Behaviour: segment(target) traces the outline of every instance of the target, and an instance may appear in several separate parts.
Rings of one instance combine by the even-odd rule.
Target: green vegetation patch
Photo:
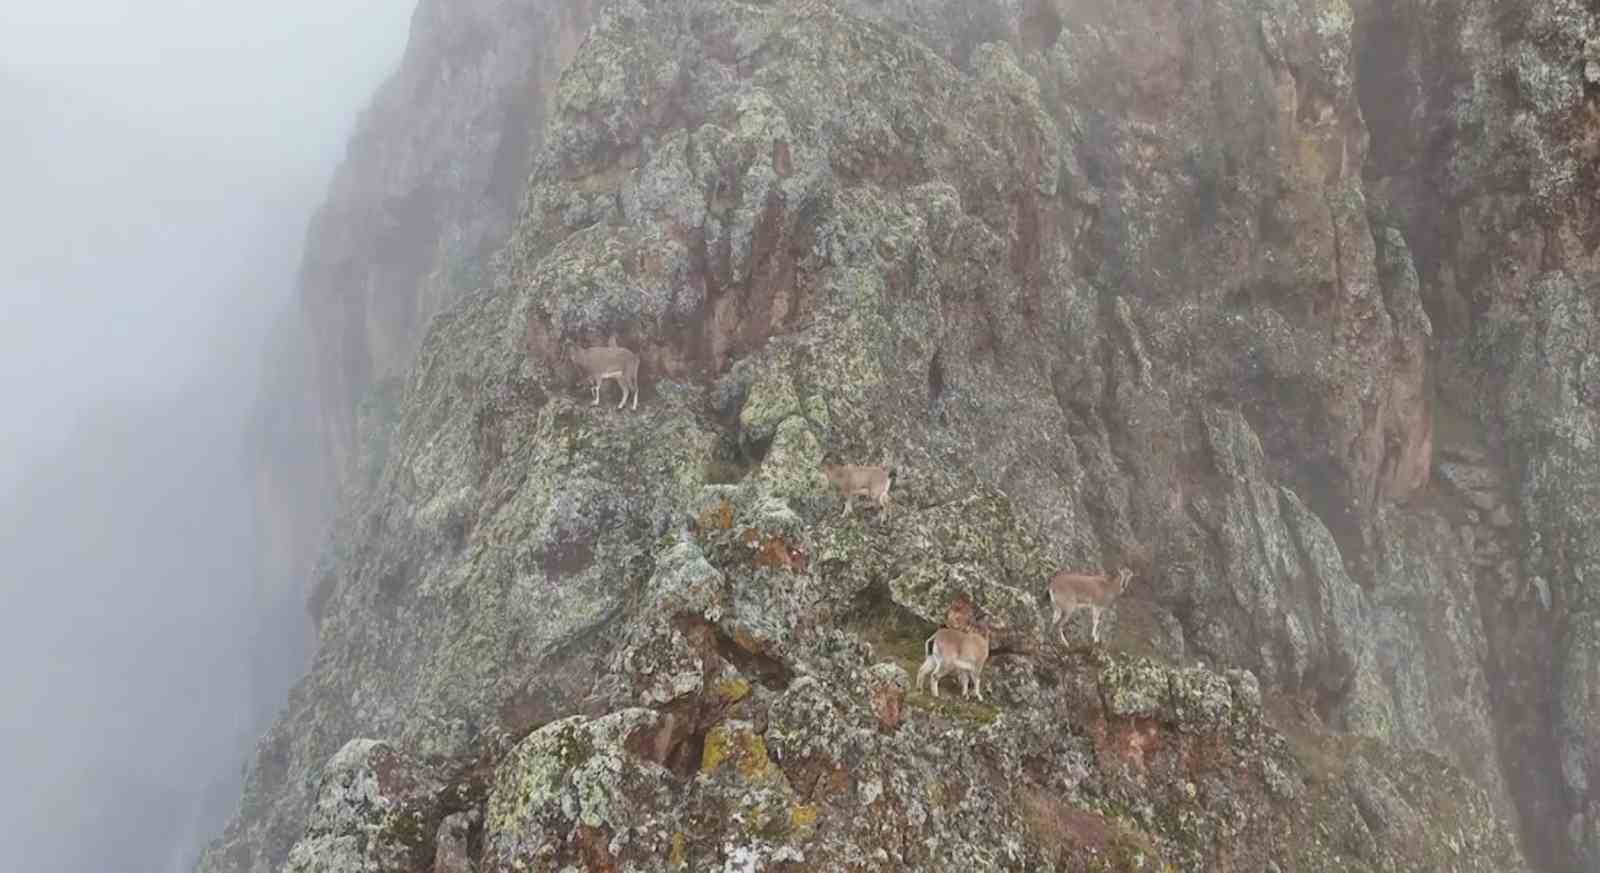
[[[925,643],[938,627],[894,602],[884,588],[878,587],[866,593],[852,610],[853,618],[847,628],[865,642],[871,645],[878,659],[890,661],[899,665],[910,675],[915,675],[925,656]]]
[[[946,677],[941,688],[941,696],[936,698],[931,693],[914,690],[908,691],[906,701],[909,706],[950,719],[978,724],[989,724],[996,720],[1001,712],[1000,707],[986,702],[980,702],[975,698],[961,698],[958,685],[954,690],[944,687],[955,681],[953,674]]]

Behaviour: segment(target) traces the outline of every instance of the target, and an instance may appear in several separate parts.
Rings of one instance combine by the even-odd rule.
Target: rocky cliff
[[[378,98],[316,228],[303,278],[316,450],[265,478],[338,483],[340,510],[312,600],[321,638],[314,666],[261,746],[238,817],[202,862],[202,870],[839,869],[1600,869],[1599,530],[1593,198],[1594,16],[1572,2],[1237,2],[516,2],[423,4],[403,70]],[[1122,565],[1137,572],[1100,651],[1053,641],[1040,594],[1053,570]],[[979,615],[998,623],[988,703],[959,702],[907,687],[928,632]],[[638,412],[590,406],[562,346],[612,339],[641,353],[644,391]],[[895,465],[893,511],[841,517],[818,472],[823,461]]]
[[[350,502],[379,472],[362,451],[360,420],[392,405],[431,318],[481,281],[488,257],[503,243],[516,218],[533,156],[544,141],[548,96],[589,26],[592,4],[584,0],[420,0],[399,71],[383,86],[364,114],[324,203],[311,224],[299,278],[299,312],[274,331],[268,378],[257,410],[257,513],[264,543],[265,577],[316,596],[316,584],[336,569],[318,561],[338,505]]]

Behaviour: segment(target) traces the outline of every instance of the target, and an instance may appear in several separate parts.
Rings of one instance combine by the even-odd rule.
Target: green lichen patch
[[[488,832],[514,835],[541,816],[555,814],[595,828],[608,823],[622,797],[664,771],[639,759],[626,748],[626,737],[656,728],[662,716],[651,710],[629,708],[592,721],[579,715],[554,722],[529,735],[497,766],[488,806]]]
[[[1002,711],[999,706],[972,698],[961,698],[959,690],[941,689],[941,696],[935,697],[929,692],[913,690],[907,692],[906,702],[909,706],[943,718],[975,725],[987,725],[998,719]],[[949,684],[953,682],[953,675],[945,678],[944,683]]]
[[[593,741],[586,728],[588,720],[579,715],[550,724],[533,733],[515,748],[509,761],[498,768],[495,787],[491,795],[489,813],[489,829],[494,830],[512,829],[528,818],[532,811],[554,800],[572,770],[588,761],[594,753]]]
[[[384,831],[400,843],[413,848],[420,848],[432,837],[427,831],[427,824],[420,813],[413,812],[409,814],[399,814],[391,817]]]
[[[1141,659],[1114,659],[1100,670],[1098,677],[1100,692],[1105,707],[1111,714],[1121,717],[1153,717],[1160,711],[1168,696],[1171,670],[1151,660]]]

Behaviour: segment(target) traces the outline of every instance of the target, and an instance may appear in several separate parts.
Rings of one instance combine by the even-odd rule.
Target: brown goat
[[[925,643],[926,657],[916,677],[916,689],[921,690],[924,679],[931,676],[932,696],[939,697],[939,680],[952,671],[958,672],[963,698],[969,695],[969,675],[978,700],[982,702],[981,673],[989,657],[992,628],[985,624],[974,624],[971,632],[944,627],[935,632]]]
[[[1063,644],[1065,645],[1064,624],[1078,609],[1086,607],[1091,610],[1091,642],[1098,643],[1098,625],[1101,612],[1112,604],[1125,590],[1134,572],[1124,566],[1115,577],[1108,575],[1090,575],[1061,572],[1051,578],[1048,590],[1053,612],[1052,626],[1056,628]]]
[[[887,514],[889,491],[896,476],[896,469],[879,466],[823,465],[822,470],[829,482],[843,494],[846,506],[840,516],[851,514],[853,497],[863,496],[876,501],[882,510]]]
[[[639,357],[629,349],[613,346],[574,349],[569,352],[570,359],[592,383],[594,398],[593,405],[598,405],[602,386],[606,379],[616,380],[622,390],[622,399],[617,408],[621,409],[627,402],[631,392],[633,399],[633,409],[637,409],[637,379],[639,364]]]

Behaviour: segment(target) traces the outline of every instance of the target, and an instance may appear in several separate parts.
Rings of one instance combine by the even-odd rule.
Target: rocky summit
[[[1570,0],[421,0],[403,63],[366,115],[308,241],[299,321],[284,327],[259,419],[286,446],[255,459],[267,564],[301,583],[320,638],[313,665],[260,745],[236,817],[199,863],[203,873],[587,871],[1600,871],[1600,178],[1600,12]],[[915,678],[939,626],[989,632],[982,701],[947,675],[937,695]],[[1091,639],[1088,609],[1053,629],[1046,585],[1056,572],[1112,573],[1134,571]],[[604,381],[598,404],[571,350],[616,345],[638,355],[638,409]],[[868,495],[847,511],[823,464],[877,465],[894,472],[886,506]]]

